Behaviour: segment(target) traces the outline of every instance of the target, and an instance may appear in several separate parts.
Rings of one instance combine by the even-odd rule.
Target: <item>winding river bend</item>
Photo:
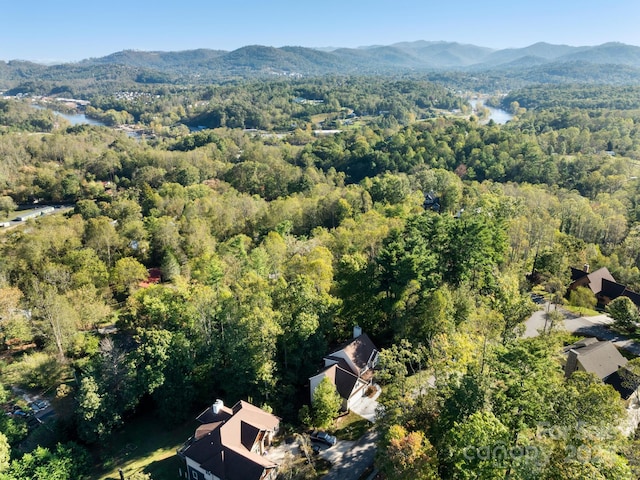
[[[81,113],[70,114],[61,112],[41,105],[36,104],[32,104],[34,108],[39,109],[49,109],[56,115],[67,120],[71,125],[77,125],[84,124],[100,126],[108,126],[100,121],[87,117],[85,114]]]
[[[470,99],[469,102],[475,112],[478,106],[483,107],[489,110],[489,116],[482,122],[485,123],[491,120],[498,124],[504,124],[513,119],[513,115],[502,109],[485,106],[482,99]],[[84,124],[100,126],[108,126],[100,121],[88,117],[83,113],[71,114],[49,109],[57,115],[65,119],[72,125],[77,125]],[[130,136],[139,136],[139,132],[126,132]],[[34,108],[41,109],[48,108],[40,105],[33,104]]]
[[[142,131],[135,128],[136,127],[126,128],[129,126],[118,126],[116,127],[110,126],[98,120],[88,117],[83,113],[76,113],[72,114],[61,112],[51,108],[36,104],[32,106],[37,109],[49,109],[57,116],[66,119],[72,126],[85,124],[97,126],[103,126],[118,129],[124,131],[129,136],[133,138],[141,138],[143,133]]]
[[[481,99],[470,99],[469,102],[475,112],[477,106],[483,107],[489,110],[490,114],[486,121],[492,120],[498,124],[504,124],[509,121],[513,119],[513,115],[508,112],[504,110],[486,106]]]
[[[71,123],[71,125],[87,124],[92,125],[102,126],[106,126],[106,124],[94,119],[88,117],[82,113],[71,114],[63,113],[58,111],[52,110],[55,114],[65,119]]]

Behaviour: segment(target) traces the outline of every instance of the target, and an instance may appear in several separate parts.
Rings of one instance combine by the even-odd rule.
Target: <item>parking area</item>
[[[330,447],[326,445],[322,444],[317,444],[320,448],[319,452],[319,456],[324,459],[330,462],[334,466],[339,463],[342,458],[345,454],[351,450],[356,443],[355,441],[339,440],[336,445]]]
[[[328,474],[322,478],[326,480],[358,480],[374,462],[378,434],[375,429],[371,429],[362,437],[355,442],[343,442],[349,443],[348,447],[340,451],[336,450],[336,453],[325,453],[325,455],[330,455],[333,460],[328,460],[332,463],[332,467]],[[336,449],[337,445],[328,450]]]
[[[322,478],[329,480],[358,480],[373,464],[376,451],[376,445],[378,434],[376,430],[372,428],[355,441],[339,439],[335,445],[331,446],[318,441],[311,442],[312,447],[317,451],[316,455],[331,464],[330,472]],[[277,445],[271,447],[267,455],[270,460],[280,464],[292,457],[297,458],[302,455],[298,442],[295,435]]]
[[[13,388],[13,393],[20,399],[6,414],[26,418],[29,428],[34,428],[43,423],[55,415],[54,410],[48,400],[37,394],[30,394],[18,388]]]
[[[358,480],[363,473],[372,466],[375,455],[377,435],[376,430],[371,428],[361,437],[355,441],[339,439],[333,447],[319,441],[312,441],[312,445],[317,452],[318,456],[332,464],[329,472],[324,478],[330,480]],[[374,424],[379,404],[377,400],[381,392],[381,388],[377,385],[373,385],[376,391],[373,395],[364,397],[355,405],[351,408],[352,412],[364,418]],[[268,453],[268,458],[277,463],[281,463],[289,456],[298,457],[302,455],[298,442],[293,436],[277,445],[271,447]]]
[[[317,455],[333,464],[357,442],[353,441],[339,440],[333,447],[320,442],[312,441],[311,445],[318,452]],[[277,463],[282,463],[288,452],[295,457],[302,455],[298,441],[294,439],[290,439],[290,443],[284,442],[270,448],[267,455],[269,459]]]

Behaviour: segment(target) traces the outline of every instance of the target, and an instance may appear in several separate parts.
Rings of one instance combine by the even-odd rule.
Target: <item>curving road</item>
[[[595,337],[601,340],[609,340],[619,348],[626,350],[636,355],[640,356],[640,345],[637,341],[632,340],[625,336],[614,331],[608,327],[614,322],[609,316],[604,314],[591,317],[581,317],[560,308],[557,309],[564,315],[563,324],[568,332],[588,337]],[[547,302],[525,322],[525,327],[524,337],[533,337],[539,335],[540,331],[545,327],[545,314],[551,307]]]

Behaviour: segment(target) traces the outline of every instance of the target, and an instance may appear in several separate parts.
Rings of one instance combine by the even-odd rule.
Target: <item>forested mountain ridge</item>
[[[278,62],[295,55],[302,64],[307,60],[315,60],[318,68],[337,68],[349,70],[366,66],[354,59],[367,59],[376,68],[392,68],[396,67],[434,69],[471,67],[477,70],[506,64],[533,56],[548,62],[566,62],[578,60],[593,64],[612,63],[640,67],[640,47],[618,43],[611,43],[590,47],[573,47],[565,45],[556,45],[540,42],[527,47],[497,50],[454,42],[406,42],[387,46],[375,46],[359,48],[339,48],[332,51],[320,51],[312,48],[287,46],[278,48],[257,45],[245,46],[230,52],[202,49],[179,52],[158,52],[126,51],[95,59],[83,60],[82,64],[122,64],[148,68],[161,67],[170,70],[179,66],[191,66],[194,60],[199,63],[208,62],[212,65],[218,62],[226,67],[243,66],[237,60],[244,60],[248,56],[260,59],[267,51],[272,54],[271,60]],[[337,73],[332,71],[324,73]]]
[[[29,93],[37,82],[73,82],[88,84],[97,79],[106,78],[132,83],[201,84],[216,80],[280,76],[289,77],[304,77],[327,75],[416,74],[436,76],[444,72],[455,72],[465,76],[467,84],[476,76],[490,76],[510,89],[529,83],[557,83],[578,82],[617,84],[637,84],[640,80],[640,47],[616,43],[611,43],[590,47],[576,47],[538,43],[527,47],[498,50],[452,42],[429,42],[420,41],[399,43],[393,45],[325,50],[293,46],[277,48],[257,45],[245,46],[232,51],[201,49],[173,52],[125,50],[102,57],[86,59],[76,63],[47,66],[21,61],[0,62],[0,89],[20,88]]]

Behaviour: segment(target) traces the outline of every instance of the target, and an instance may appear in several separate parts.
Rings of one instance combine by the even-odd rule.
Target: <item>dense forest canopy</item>
[[[511,93],[503,98],[502,105],[506,108],[511,108],[512,102],[518,102],[519,106],[531,109],[549,110],[558,107],[577,109],[589,111],[598,110],[638,110],[640,106],[640,89],[636,86],[619,86],[574,84],[558,86],[551,89],[545,86],[537,85],[524,88]]]
[[[637,441],[616,429],[626,413],[615,390],[584,373],[565,380],[557,357],[571,337],[554,331],[531,339],[520,339],[524,320],[536,309],[528,294],[534,286],[560,304],[570,266],[607,267],[618,281],[640,292],[640,197],[637,87],[578,84],[524,88],[486,102],[510,109],[514,119],[500,126],[472,107],[458,90],[415,77],[333,76],[315,78],[232,81],[196,86],[161,84],[126,90],[101,82],[90,87],[70,77],[58,96],[83,92],[90,103],[85,112],[108,126],[71,125],[47,109],[34,109],[32,96],[0,99],[0,221],[13,219],[17,206],[66,204],[70,209],[0,231],[0,337],[3,341],[0,400],[9,406],[17,400],[13,387],[46,393],[58,412],[45,444],[19,415],[0,416],[0,479],[47,478],[94,478],[91,466],[109,462],[102,445],[146,410],[172,429],[214,398],[245,399],[276,412],[293,429],[300,429],[310,376],[316,373],[324,354],[348,338],[358,324],[381,349],[379,379],[384,388],[377,466],[387,478],[590,478],[635,478],[638,474]],[[468,445],[502,445],[506,450],[532,448],[545,459],[509,455],[496,462],[465,454]],[[432,384],[409,387],[409,371],[432,375]],[[55,81],[45,78],[30,94],[50,94]],[[120,127],[134,125],[144,134],[131,137]],[[540,432],[541,425],[549,425],[562,435]],[[566,455],[579,446],[588,458]],[[150,269],[162,271],[159,283],[151,278]]]

